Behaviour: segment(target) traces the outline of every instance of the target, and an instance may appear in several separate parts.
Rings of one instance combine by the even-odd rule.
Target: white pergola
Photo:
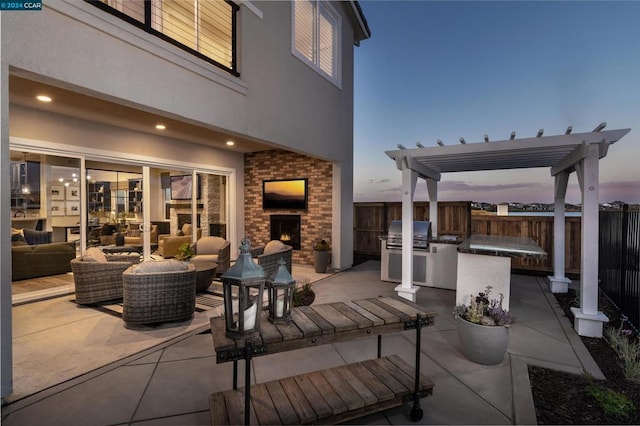
[[[460,144],[445,146],[439,139],[436,147],[425,147],[418,143],[416,148],[409,149],[399,144],[399,149],[385,152],[396,162],[397,167],[402,173],[402,223],[410,225],[413,221],[413,200],[418,177],[425,179],[430,205],[429,211],[433,235],[437,237],[437,182],[441,180],[441,173],[455,172],[548,167],[554,179],[554,275],[549,277],[551,292],[567,292],[570,280],[565,277],[565,201],[568,179],[571,172],[576,172],[582,195],[580,308],[572,308],[575,318],[574,327],[581,336],[602,337],[603,323],[609,320],[598,308],[599,159],[605,157],[610,146],[628,133],[630,129],[603,131],[607,123],[602,123],[589,133],[572,133],[572,128],[568,127],[564,135],[544,136],[542,128],[535,137],[516,139],[513,131],[509,140],[490,141],[486,134],[483,142],[469,143],[460,137]],[[413,254],[411,226],[402,226],[402,282],[396,289],[399,295],[414,302],[419,288],[412,285]]]

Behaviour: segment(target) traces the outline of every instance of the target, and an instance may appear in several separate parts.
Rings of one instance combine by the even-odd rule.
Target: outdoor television
[[[179,176],[171,176],[170,180],[171,200],[192,200],[192,187],[193,189],[192,175],[181,175]],[[197,198],[200,199],[201,195],[200,177],[198,174]]]
[[[267,180],[263,181],[263,209],[305,210],[307,209],[308,191],[308,183],[307,179],[292,179],[290,180]]]

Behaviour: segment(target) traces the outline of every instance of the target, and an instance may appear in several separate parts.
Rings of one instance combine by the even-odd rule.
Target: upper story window
[[[341,82],[340,77],[341,66],[340,61],[340,38],[341,18],[328,1],[320,0],[297,0],[292,2],[293,12],[293,41],[292,46],[293,54],[315,69],[322,75],[338,86]]]
[[[86,0],[91,3],[121,18],[190,52],[237,76],[236,51],[236,14],[238,10],[238,6],[226,0]]]

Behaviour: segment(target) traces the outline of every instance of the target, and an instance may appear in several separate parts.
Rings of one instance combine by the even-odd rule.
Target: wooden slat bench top
[[[369,360],[253,385],[251,389],[251,424],[308,424],[315,423],[334,424],[363,416],[375,412],[402,405],[405,398],[414,392],[414,379],[411,372],[413,368],[397,355]],[[213,425],[244,424],[244,388],[213,393],[210,397],[210,410]],[[421,373],[419,390],[428,396],[433,392],[434,383]]]
[[[218,363],[233,361],[233,352],[245,347],[248,341],[254,346],[260,346],[265,349],[264,354],[268,354],[348,340],[369,335],[380,335],[405,330],[409,321],[415,321],[419,314],[422,319],[428,318],[432,323],[436,314],[425,310],[417,304],[396,296],[342,302],[298,307],[292,309],[292,321],[285,325],[275,325],[268,321],[266,311],[261,312],[260,331],[245,339],[234,340],[226,337],[224,317],[211,318],[212,336]]]

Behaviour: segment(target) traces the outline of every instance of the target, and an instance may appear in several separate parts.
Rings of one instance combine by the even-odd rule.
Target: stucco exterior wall
[[[241,160],[223,152],[197,145],[186,146],[178,141],[153,137],[146,134],[124,134],[119,130],[69,118],[39,116],[37,127],[28,123],[27,117],[39,113],[9,106],[9,73],[149,112],[251,138],[277,147],[327,161],[331,168],[331,233],[335,265],[350,265],[352,241],[351,218],[353,146],[353,25],[344,3],[331,3],[342,16],[341,47],[342,75],[340,88],[335,86],[291,54],[291,3],[278,1],[254,2],[252,8],[241,6],[238,16],[238,56],[240,77],[236,78],[204,61],[83,1],[77,0],[47,0],[42,11],[0,13],[0,72],[2,83],[0,102],[2,137],[0,156],[0,170],[7,174],[9,167],[9,136],[60,144],[66,149],[77,145],[82,150],[122,153],[139,158],[153,156],[209,164],[237,164],[238,175],[235,197],[238,218],[243,217],[244,198]],[[3,246],[0,266],[2,270],[2,397],[11,392],[11,311],[10,284],[5,278],[10,275],[10,251]],[[7,185],[3,182],[0,203],[0,211],[10,211],[10,202]],[[3,214],[1,236],[8,232],[9,222]],[[241,236],[244,230],[240,222],[236,233]]]
[[[238,50],[240,77],[236,78],[189,54],[83,1],[52,0],[45,3],[41,12],[5,14],[2,24],[2,60],[13,68],[14,72],[145,110],[178,116],[334,161],[341,161],[352,150],[353,64],[353,31],[349,18],[342,18],[342,63],[343,76],[341,89],[335,86],[291,54],[291,3],[282,1],[256,3],[263,15],[262,19],[242,6],[239,13]],[[342,4],[337,3],[336,8],[344,13]]]

